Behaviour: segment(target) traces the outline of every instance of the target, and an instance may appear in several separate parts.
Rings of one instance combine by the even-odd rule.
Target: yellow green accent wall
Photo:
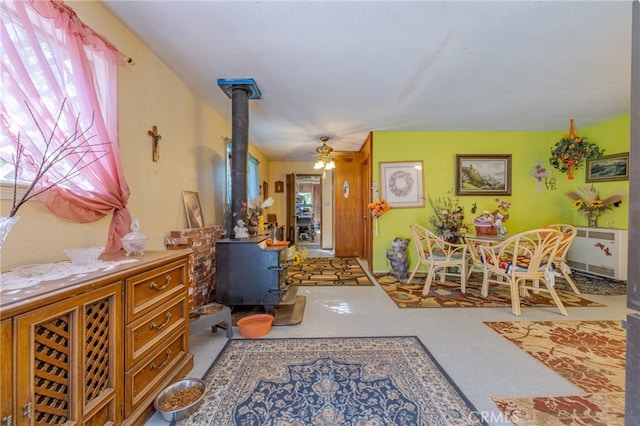
[[[549,164],[550,150],[568,131],[509,132],[505,131],[479,132],[391,132],[381,131],[373,133],[373,182],[380,182],[380,162],[423,161],[423,184],[425,197],[437,197],[455,193],[456,154],[512,154],[512,194],[503,198],[512,203],[510,218],[505,224],[511,234],[553,223],[567,223],[586,227],[586,219],[572,210],[571,201],[565,194],[580,186],[587,186],[584,166],[577,170],[573,181]],[[395,237],[410,238],[409,224],[417,223],[431,229],[428,219],[433,213],[427,198],[422,208],[394,208],[383,215],[378,222],[379,235],[373,235],[373,271],[383,272],[391,269],[386,253]],[[576,127],[576,133],[603,148],[606,155],[629,151],[630,141],[630,116],[627,115],[585,128]],[[599,227],[628,228],[628,203],[623,201],[622,206],[606,212],[600,217]],[[460,204],[465,207],[466,223],[472,223],[474,215],[470,211],[472,204],[477,203],[478,212],[495,209],[495,196],[459,196]],[[595,184],[603,198],[612,192],[622,190],[628,193],[628,180]],[[553,172],[543,184],[542,192],[538,194],[536,179],[530,174],[538,162]],[[410,270],[415,266],[416,252],[412,242],[409,250]]]

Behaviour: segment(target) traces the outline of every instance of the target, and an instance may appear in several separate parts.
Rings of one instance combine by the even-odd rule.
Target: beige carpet
[[[620,426],[624,425],[625,354],[626,332],[621,325],[621,321],[545,321],[541,322],[484,322],[492,329],[584,391],[582,395],[544,396],[535,396],[524,398],[494,397],[493,401],[515,424],[523,426],[554,425],[585,425]]]
[[[373,284],[355,257],[342,258],[309,257],[296,266],[288,266],[288,284],[294,286],[371,286]]]

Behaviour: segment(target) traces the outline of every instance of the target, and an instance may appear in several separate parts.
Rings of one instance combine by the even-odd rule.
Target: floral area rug
[[[621,321],[544,321],[540,322],[485,322],[485,324],[578,387],[586,394],[547,397],[543,396],[524,398],[492,398],[493,402],[508,415],[514,424],[526,426],[549,425],[600,425],[605,426],[624,425],[626,332],[621,325]]]
[[[581,274],[573,272],[570,276],[582,294],[611,295],[626,295],[627,291],[627,282],[591,275]],[[555,283],[558,290],[572,291],[571,287],[563,277],[556,277]]]
[[[288,267],[288,284],[298,286],[371,286],[373,284],[364,271],[356,259],[352,257],[346,258],[316,258],[310,257],[305,259],[297,266],[292,265]]]
[[[177,424],[182,425],[400,425],[473,425],[482,424],[473,408],[442,371],[423,345],[416,337],[379,337],[373,338],[255,339],[230,340],[204,377],[207,387],[203,403],[193,415]]]
[[[481,289],[482,275],[473,273],[466,287],[466,293],[461,292],[459,282],[449,281],[442,283],[437,280],[432,283],[429,293],[423,297],[422,292],[424,285],[424,276],[416,276],[409,285],[399,281],[395,277],[387,276],[377,277],[377,281],[399,308],[440,308],[451,307],[455,308],[472,307],[511,307],[510,288],[505,285],[490,285],[487,298],[481,295]],[[597,307],[602,305],[579,296],[569,291],[557,290],[558,295],[566,307]],[[543,292],[536,294],[529,292],[529,297],[521,297],[521,306],[556,306],[552,298],[547,294]]]

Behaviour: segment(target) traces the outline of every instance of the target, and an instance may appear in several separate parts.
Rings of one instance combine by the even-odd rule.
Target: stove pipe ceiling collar
[[[238,86],[242,87],[247,91],[248,95],[248,99],[261,99],[261,93],[258,87],[253,78],[248,78],[244,79],[218,79],[217,82],[218,85],[229,98],[232,98],[232,90]]]

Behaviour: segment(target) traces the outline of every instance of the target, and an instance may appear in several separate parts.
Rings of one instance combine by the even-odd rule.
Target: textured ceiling
[[[578,129],[629,112],[630,93],[631,33],[631,1],[336,1],[101,1],[104,5],[154,51],[190,87],[230,121],[231,101],[216,84],[217,79],[254,78],[262,94],[262,99],[249,101],[249,140],[271,160],[307,160],[324,135],[332,136],[329,142],[336,150],[359,150],[369,131],[564,130],[572,116]]]

